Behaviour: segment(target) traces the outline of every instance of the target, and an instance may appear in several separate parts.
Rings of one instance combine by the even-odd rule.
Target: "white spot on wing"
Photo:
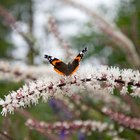
[[[54,57],[51,57],[51,59],[54,59]]]

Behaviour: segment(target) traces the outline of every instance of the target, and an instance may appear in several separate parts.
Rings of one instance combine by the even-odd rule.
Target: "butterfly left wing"
[[[79,66],[79,62],[80,62],[84,55],[87,50],[87,48],[85,48],[76,56],[71,65],[70,75],[71,75],[75,72],[76,72]]]
[[[47,59],[48,59],[48,60],[54,67],[54,69],[58,74],[66,76],[64,75],[66,75],[67,65],[62,61],[58,59],[48,55],[43,56]]]

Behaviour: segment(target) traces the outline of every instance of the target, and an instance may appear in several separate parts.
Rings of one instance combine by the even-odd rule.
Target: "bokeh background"
[[[16,90],[27,82],[25,79],[13,79],[7,76],[10,71],[4,74],[3,67],[7,68],[8,67],[17,70],[23,68],[34,67],[34,69],[49,67],[50,64],[44,60],[44,54],[48,54],[61,59],[65,62],[68,62],[74,58],[77,53],[85,47],[88,47],[88,52],[82,61],[81,66],[91,65],[95,67],[101,65],[118,66],[121,68],[126,68],[139,69],[140,63],[140,46],[140,0],[80,0],[75,1],[67,0],[10,0],[0,0],[0,61],[2,62],[0,66],[0,97],[2,98],[10,92],[8,91]],[[109,117],[101,113],[100,109],[108,103],[113,108],[113,102],[104,103],[104,99],[96,101],[96,98],[92,100],[84,95],[81,95],[83,98],[77,106],[77,99],[74,100],[67,97],[64,99],[50,99],[48,103],[40,103],[36,106],[31,107],[26,109],[26,113],[30,113],[26,117],[18,110],[14,115],[9,115],[5,117],[0,116],[0,139],[5,140],[43,140],[48,139],[69,140],[71,139],[76,140],[109,140],[113,139],[113,136],[108,136],[106,132],[100,132],[96,131],[89,133],[83,134],[80,130],[76,130],[72,135],[66,134],[65,135],[62,130],[60,133],[54,133],[48,134],[48,137],[34,130],[29,129],[29,127],[25,125],[26,120],[30,115],[39,120],[42,120],[46,122],[67,121],[79,119],[86,120],[99,120],[114,124],[116,130],[122,127],[123,131],[117,135],[123,138],[131,140],[140,139],[140,131],[131,129],[120,125],[120,124],[114,121]],[[133,117],[140,117],[139,99],[130,97],[129,96],[125,97],[119,96],[118,91],[114,91],[113,99],[117,98],[121,103],[113,110],[120,111],[120,107],[125,102],[128,106],[128,110],[122,109],[121,112]],[[63,104],[64,100],[69,100],[65,106]],[[56,73],[52,71],[51,73],[55,75]],[[69,108],[74,108],[70,112]],[[46,71],[46,76],[48,76]]]

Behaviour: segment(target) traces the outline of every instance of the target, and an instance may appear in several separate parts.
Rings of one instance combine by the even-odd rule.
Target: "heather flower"
[[[67,121],[69,122],[65,121],[59,122],[61,121],[51,123],[49,122],[44,122],[42,121],[40,122],[36,120],[30,119],[29,118],[26,122],[26,125],[31,129],[37,130],[35,131],[42,130],[44,133],[49,134],[47,133],[52,134],[50,133],[60,134],[63,139],[65,135],[73,133],[78,131],[79,133],[80,131],[79,139],[84,139],[86,135],[91,135],[92,133],[97,131],[101,133],[105,132],[108,136],[112,137],[112,139],[117,140],[125,140],[123,139],[118,137],[119,131],[114,130],[114,126],[115,125],[104,122],[103,122],[92,120],[87,120],[85,121],[81,120]]]
[[[108,108],[104,107],[102,110],[103,112],[113,120],[126,127],[128,127],[132,129],[140,130],[140,119],[138,118],[133,118],[122,113],[118,112],[116,112]]]
[[[24,107],[29,106],[32,104],[38,104],[38,100],[41,98],[45,101],[46,101],[51,97],[55,97],[60,95],[71,96],[76,92],[86,91],[88,92],[89,87],[93,89],[93,94],[95,89],[95,91],[102,91],[106,93],[106,94],[113,93],[114,89],[118,87],[118,85],[122,85],[122,89],[120,89],[121,94],[127,94],[127,90],[128,86],[131,86],[132,91],[133,92],[129,94],[132,96],[139,96],[140,95],[139,90],[140,85],[138,79],[133,77],[137,77],[136,72],[139,75],[138,71],[126,70],[120,70],[119,68],[115,68],[111,67],[112,68],[101,66],[103,67],[97,68],[90,67],[89,72],[87,73],[82,74],[82,69],[81,67],[81,72],[79,71],[78,75],[75,75],[71,77],[65,77],[58,80],[57,76],[56,78],[47,77],[24,85],[23,87],[16,91],[12,91],[9,95],[5,96],[5,99],[0,102],[3,108],[2,113],[2,115],[6,115],[8,112],[11,113],[18,107]],[[129,78],[126,77],[128,76]]]
[[[78,129],[82,131],[81,132],[85,133],[89,131],[94,131],[99,130],[97,131],[102,132],[106,130],[112,130],[112,129],[108,123],[104,123],[97,121],[89,120],[85,121],[79,120],[75,120],[72,122],[65,122],[67,121],[61,122],[48,123],[44,122],[35,122],[34,120],[30,119],[28,119],[26,123],[26,125],[30,127],[31,128],[40,127],[38,128],[46,129],[46,131],[53,132],[58,132],[58,133],[62,131],[63,129],[63,132],[68,133],[71,131],[74,131]],[[49,127],[49,131],[48,129]]]
[[[10,63],[4,61],[0,61],[0,80],[8,80],[16,82],[23,80],[27,81],[28,80],[37,80],[39,76],[40,77],[44,77],[42,76],[47,75],[51,76],[53,75],[51,67],[45,66],[40,66],[38,67],[34,66],[20,65],[20,68],[18,64],[13,64],[12,62],[12,66]]]

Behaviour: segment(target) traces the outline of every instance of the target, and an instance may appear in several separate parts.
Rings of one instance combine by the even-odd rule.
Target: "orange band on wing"
[[[65,74],[57,69],[55,68],[53,69],[59,74],[65,76]]]
[[[59,62],[63,62],[60,60],[53,60],[52,63],[54,65]]]
[[[79,65],[78,65],[70,75],[71,75],[76,72],[79,67]]]
[[[81,61],[81,57],[79,56],[74,59],[78,60],[79,63]]]

